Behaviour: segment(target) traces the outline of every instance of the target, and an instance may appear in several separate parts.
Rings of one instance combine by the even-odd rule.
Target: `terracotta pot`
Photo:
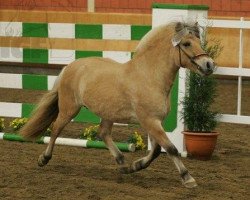
[[[183,131],[185,143],[188,154],[189,155],[199,160],[207,160],[211,159],[212,154],[215,148],[217,140],[217,136],[220,134],[216,132],[208,133],[203,133],[191,132]]]

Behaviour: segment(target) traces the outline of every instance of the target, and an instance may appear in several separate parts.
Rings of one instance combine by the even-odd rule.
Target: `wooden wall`
[[[237,67],[239,64],[239,29],[233,29],[217,28],[213,28],[208,30],[209,39],[211,40],[215,39],[219,41],[221,41],[221,45],[223,46],[223,50],[221,54],[216,60],[219,66],[232,67]],[[249,49],[250,43],[250,30],[249,29],[243,31],[244,42],[243,49],[243,66],[249,68],[250,68],[250,53]]]
[[[158,3],[165,3],[186,4],[190,4],[207,5],[210,7],[209,12],[209,16],[239,16],[241,17],[246,16],[250,16],[250,0],[95,0],[96,12],[105,12],[128,13],[151,13],[152,11],[151,6],[153,2]],[[31,0],[1,0],[0,9],[7,9],[30,10],[46,10],[59,11],[76,12],[74,11],[87,12],[87,0],[41,0],[37,1]]]

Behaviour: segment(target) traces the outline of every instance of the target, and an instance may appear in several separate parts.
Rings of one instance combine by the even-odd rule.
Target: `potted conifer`
[[[184,135],[184,139],[188,155],[197,159],[202,160],[209,160],[211,157],[213,152],[216,145],[217,137],[220,134],[214,131],[218,121],[218,113],[211,110],[211,106],[213,103],[216,96],[216,79],[212,76],[201,76],[192,72],[189,73],[187,83],[188,81],[187,91],[185,96],[182,102],[183,106],[183,110],[182,115],[185,124],[186,130],[182,132]],[[222,49],[219,41],[213,41],[213,44],[209,46],[207,40],[204,40],[203,47],[206,52],[214,59],[219,55]]]

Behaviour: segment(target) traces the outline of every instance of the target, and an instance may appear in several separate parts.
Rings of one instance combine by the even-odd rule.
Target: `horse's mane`
[[[171,39],[175,36],[173,35],[178,35],[182,37],[182,32],[184,29],[189,31],[190,32],[191,32],[198,37],[199,37],[200,33],[199,28],[196,23],[176,22],[170,22],[172,23],[165,24],[152,29],[152,30],[147,33],[141,40],[135,50],[135,55],[138,55],[142,53],[148,49],[148,48],[156,45],[158,41],[162,41],[167,39],[168,37],[171,44]]]

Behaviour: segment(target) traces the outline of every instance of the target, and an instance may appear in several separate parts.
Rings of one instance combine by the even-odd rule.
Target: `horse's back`
[[[80,58],[76,60],[69,65],[74,66],[78,66],[76,67],[83,66],[87,66],[92,67],[94,68],[99,66],[110,67],[118,67],[122,65],[121,63],[116,62],[116,61],[109,58],[93,57],[89,57],[85,58]]]
[[[87,57],[89,58],[81,58],[74,61],[67,66],[65,68],[63,73],[64,79],[70,79],[71,84],[73,80],[79,81],[77,80],[80,79],[84,77],[85,80],[92,79],[92,80],[96,78],[93,77],[99,76],[102,74],[106,74],[115,75],[115,73],[120,73],[121,70],[122,72],[122,64],[115,61],[111,59],[107,58],[91,57]],[[69,83],[68,81],[67,84]]]

